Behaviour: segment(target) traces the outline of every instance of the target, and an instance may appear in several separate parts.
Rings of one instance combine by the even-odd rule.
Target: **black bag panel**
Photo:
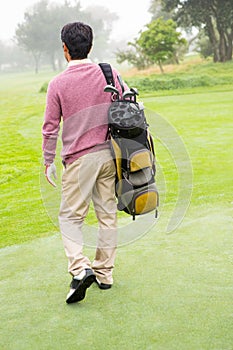
[[[122,175],[135,187],[139,187],[144,185],[148,183],[152,180],[153,175],[152,170],[149,166],[148,168],[144,168],[136,172],[130,172],[129,174],[125,173]]]
[[[142,133],[147,127],[146,119],[144,114],[144,110],[140,108],[139,104],[134,102],[124,100],[122,101],[114,101],[111,105],[109,109],[108,116],[108,121],[111,133],[115,137],[132,138],[136,137]]]

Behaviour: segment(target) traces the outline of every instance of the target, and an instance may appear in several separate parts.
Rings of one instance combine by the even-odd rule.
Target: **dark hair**
[[[90,52],[92,46],[93,36],[92,28],[88,25],[85,24],[81,22],[76,22],[72,23],[69,23],[64,26],[61,31],[61,39],[66,45],[69,51],[69,53],[71,57],[71,59],[83,59],[87,57],[89,52]]]

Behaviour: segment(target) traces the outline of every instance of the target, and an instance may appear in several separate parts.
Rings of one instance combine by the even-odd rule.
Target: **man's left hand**
[[[56,168],[55,164],[53,163],[46,165],[45,168],[45,175],[47,180],[51,185],[55,187],[57,186],[55,182],[52,180],[52,176],[55,178],[53,179],[57,179]]]

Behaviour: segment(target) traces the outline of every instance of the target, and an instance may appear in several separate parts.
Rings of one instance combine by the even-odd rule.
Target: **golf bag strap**
[[[112,70],[111,65],[108,63],[99,63],[99,65],[105,77],[107,84],[114,86],[115,86]]]

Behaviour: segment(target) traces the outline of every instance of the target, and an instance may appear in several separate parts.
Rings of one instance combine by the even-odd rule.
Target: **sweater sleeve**
[[[46,100],[46,105],[44,117],[44,121],[42,129],[43,141],[43,147],[42,145],[43,150],[44,162],[45,165],[50,164],[53,162],[56,154],[56,150],[57,140],[60,128],[61,114],[61,108],[59,96],[58,97],[55,81],[51,81],[48,87],[47,95]]]

